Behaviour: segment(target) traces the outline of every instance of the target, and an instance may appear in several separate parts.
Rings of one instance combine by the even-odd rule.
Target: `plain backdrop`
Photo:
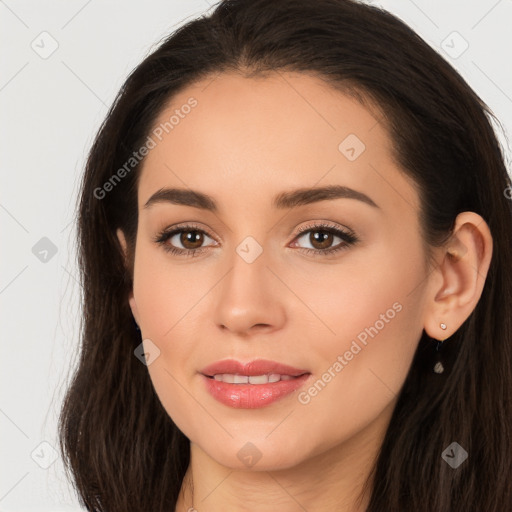
[[[80,511],[71,483],[67,481],[58,449],[56,427],[63,394],[78,352],[78,333],[80,312],[74,221],[78,186],[89,146],[116,93],[131,70],[167,35],[187,20],[211,9],[206,0],[155,0],[151,2],[111,0],[24,0],[0,0],[0,110],[1,147],[0,226],[1,232],[0,301],[2,355],[0,359],[0,511]],[[451,63],[498,116],[509,139],[512,128],[512,67],[510,57],[512,45],[512,0],[377,0],[373,2],[398,15]],[[511,151],[503,134],[499,133],[510,169]]]

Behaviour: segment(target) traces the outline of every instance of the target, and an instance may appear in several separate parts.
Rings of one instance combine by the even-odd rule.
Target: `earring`
[[[443,340],[438,340],[435,351],[437,356],[437,361],[434,366],[433,371],[434,373],[439,374],[443,373],[444,371],[444,367],[441,361],[441,357],[440,352],[442,345],[445,339],[441,339]],[[440,323],[440,328],[444,330],[448,329],[447,328],[446,324],[442,323]]]
[[[135,322],[135,318],[132,317],[135,324],[135,326],[136,330],[140,332],[140,328],[136,321]]]

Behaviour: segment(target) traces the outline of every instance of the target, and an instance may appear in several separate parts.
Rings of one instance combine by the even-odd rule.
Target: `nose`
[[[271,332],[282,327],[286,319],[285,302],[290,293],[283,284],[276,276],[276,271],[268,266],[268,259],[264,250],[254,261],[246,260],[236,252],[232,259],[232,267],[218,285],[217,304],[215,308],[215,322],[220,328],[245,337],[253,332]]]

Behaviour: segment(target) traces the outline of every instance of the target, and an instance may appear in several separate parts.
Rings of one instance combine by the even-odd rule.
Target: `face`
[[[326,451],[346,444],[372,426],[388,421],[421,335],[427,273],[418,217],[419,201],[416,189],[393,161],[389,136],[378,115],[312,76],[288,73],[248,79],[233,73],[209,78],[182,91],[161,114],[151,135],[153,142],[141,172],[138,193],[139,220],[134,265],[134,283],[130,306],[140,327],[146,353],[151,354],[148,369],[155,391],[172,420],[193,443],[219,463],[232,468],[244,468],[243,449],[259,453],[258,469],[292,467]],[[244,364],[259,358],[294,367],[306,375],[264,384],[220,382],[201,374],[208,365],[230,358]],[[210,197],[191,204],[192,195],[154,194],[164,188],[194,191]],[[258,375],[281,372],[270,366],[257,369]],[[324,193],[295,195],[296,190],[309,191],[325,187]]]

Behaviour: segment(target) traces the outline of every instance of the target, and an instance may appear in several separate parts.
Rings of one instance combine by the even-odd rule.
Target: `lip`
[[[201,377],[205,383],[206,390],[219,402],[233,408],[254,409],[264,407],[291,394],[296,391],[308,381],[312,374],[310,372],[273,361],[259,359],[244,364],[235,360],[223,360],[209,365],[201,370]],[[296,377],[292,379],[264,384],[234,384],[217,381],[211,376],[224,373],[251,376],[275,373]]]
[[[297,377],[305,373],[310,373],[308,370],[295,368],[285,364],[274,361],[262,359],[257,359],[244,364],[236,360],[230,359],[226,359],[210,364],[199,372],[208,377],[211,377],[216,374],[235,374],[249,376],[253,376],[273,373],[283,375],[287,375]]]

